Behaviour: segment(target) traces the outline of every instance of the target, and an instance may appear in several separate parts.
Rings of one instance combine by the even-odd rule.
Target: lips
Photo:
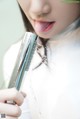
[[[35,25],[33,26],[35,26],[35,30],[39,32],[46,32],[50,30],[53,26],[53,24],[56,22],[45,22],[39,21],[35,21]]]

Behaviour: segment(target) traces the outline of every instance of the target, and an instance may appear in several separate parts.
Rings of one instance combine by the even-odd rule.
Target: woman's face
[[[56,35],[61,32],[64,31],[65,28],[70,24],[77,18],[80,16],[80,3],[67,3],[62,0],[18,0],[18,2],[20,5],[22,9],[32,25],[37,35],[38,34],[40,37],[45,38],[50,38],[54,36],[55,35]]]

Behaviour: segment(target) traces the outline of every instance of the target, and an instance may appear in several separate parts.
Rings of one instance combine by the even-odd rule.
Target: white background
[[[4,55],[9,47],[10,47],[12,43],[17,42],[15,41],[19,40],[19,38],[23,35],[25,31],[21,15],[20,11],[18,7],[17,1],[15,0],[0,0],[0,89],[3,82],[3,78],[4,80],[3,76],[2,65]]]

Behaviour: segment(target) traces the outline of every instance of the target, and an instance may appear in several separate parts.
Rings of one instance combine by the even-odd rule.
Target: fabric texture
[[[46,60],[45,58],[45,62],[42,62],[42,57],[40,57],[40,55],[44,57],[45,57],[44,48],[39,39],[38,38],[39,50],[38,48],[39,54],[36,49],[36,51],[35,51],[31,65],[29,71],[25,71],[25,73],[22,85],[20,90],[21,90],[27,93],[27,96],[23,105],[21,106],[22,110],[22,114],[20,118],[21,119],[79,119],[80,117],[80,19],[78,19],[77,23],[76,21],[67,28],[64,32],[53,38],[48,41],[47,41],[46,45],[47,55],[47,64],[46,62],[45,64]],[[20,40],[20,42],[12,46],[9,50],[5,56],[4,61],[4,71],[5,79],[9,81],[11,76],[12,71],[18,54],[21,42]],[[57,45],[56,40],[60,40],[59,41]],[[41,64],[39,67],[38,65],[41,63]],[[8,69],[6,68],[8,65]],[[72,28],[71,29],[71,30],[68,29]],[[11,59],[11,60],[8,59],[12,58]]]

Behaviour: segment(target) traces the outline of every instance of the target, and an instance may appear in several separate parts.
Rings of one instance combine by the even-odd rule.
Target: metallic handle
[[[32,59],[34,53],[37,42],[36,43],[37,36],[35,34],[28,32],[26,32],[22,43],[20,49],[18,56],[18,58],[15,65],[11,78],[11,80],[10,80],[8,88],[16,87],[17,90],[19,90],[22,82],[25,70],[29,71],[28,70]],[[5,103],[14,104],[16,103],[12,101],[8,101]],[[5,114],[1,114],[1,118],[5,118]]]

